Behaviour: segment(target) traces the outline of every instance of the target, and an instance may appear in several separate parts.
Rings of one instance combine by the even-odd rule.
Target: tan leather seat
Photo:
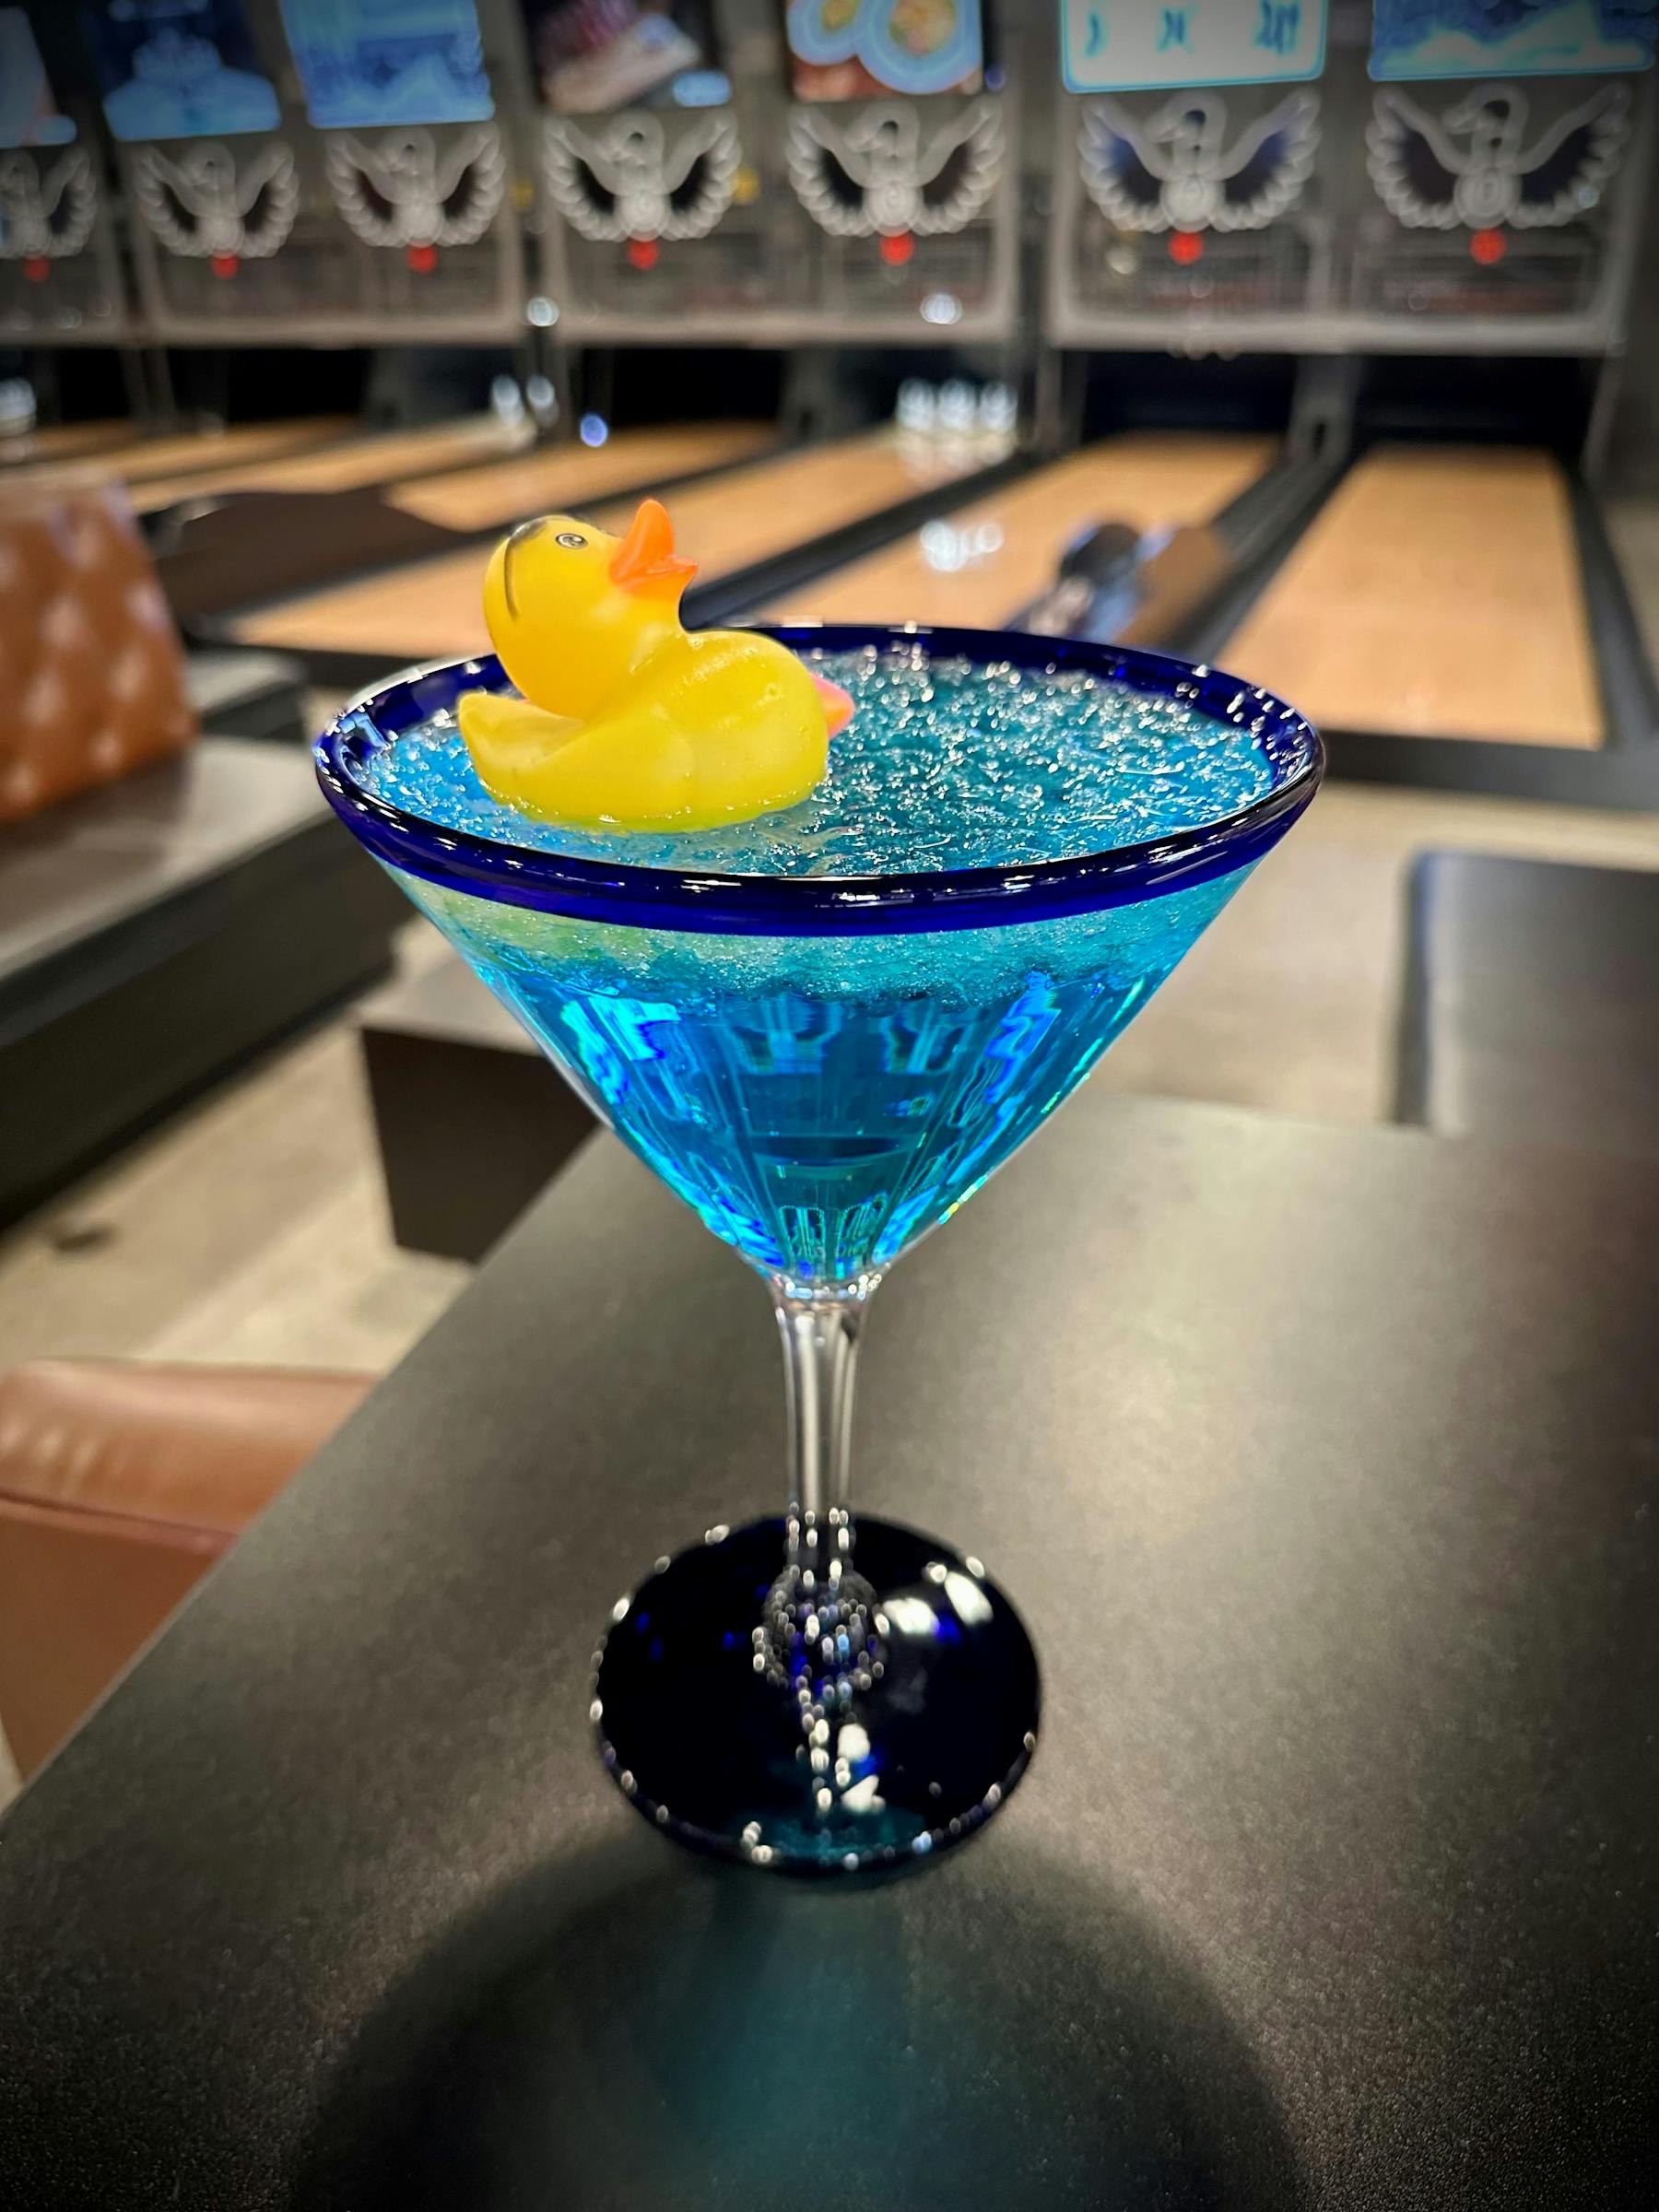
[[[0,1378],[0,1720],[21,1773],[31,1773],[69,1732],[202,1574],[367,1394],[369,1378],[306,1371],[48,1360],[25,1365]]]

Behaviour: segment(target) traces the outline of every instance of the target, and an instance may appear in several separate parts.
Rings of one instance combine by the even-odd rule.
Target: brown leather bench
[[[371,1384],[361,1375],[44,1359],[0,1376],[0,1724],[25,1778],[40,1766],[244,1527],[359,1405]]]

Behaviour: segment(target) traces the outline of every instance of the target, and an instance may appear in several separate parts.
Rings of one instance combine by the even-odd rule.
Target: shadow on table
[[[1285,2212],[1299,2197],[1290,2151],[1265,2088],[1213,1997],[1147,1926],[1098,1894],[996,1838],[915,1881],[841,1892],[688,1862],[643,1835],[525,1880],[450,1936],[385,1998],[335,2085],[297,2191],[296,2212],[605,2212],[792,2211],[810,2202],[849,2212],[1172,2206]]]

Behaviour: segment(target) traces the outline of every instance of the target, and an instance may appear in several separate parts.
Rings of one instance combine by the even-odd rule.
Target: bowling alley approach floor
[[[0,1370],[29,1357],[90,1355],[388,1370],[435,1320],[470,1276],[465,1265],[400,1251],[391,1240],[353,1018],[349,1011],[252,1067],[135,1146],[80,1186],[0,1238]],[[1303,823],[1249,882],[1090,1080],[1111,1087],[1346,1123],[1388,1119],[1403,941],[1404,881],[1414,853],[1435,845],[1659,870],[1659,818],[1339,783],[1326,786]],[[413,969],[448,955],[428,924],[411,919],[401,955]],[[0,1744],[0,1802],[10,1772]]]

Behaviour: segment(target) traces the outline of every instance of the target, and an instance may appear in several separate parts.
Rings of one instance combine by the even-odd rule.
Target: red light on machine
[[[1507,253],[1507,240],[1501,229],[1483,229],[1473,231],[1468,247],[1472,257],[1479,265],[1491,266],[1500,262]]]
[[[635,269],[643,272],[649,271],[655,266],[659,258],[659,248],[656,241],[646,239],[633,239],[629,241],[627,252],[629,261]]]
[[[1168,251],[1171,260],[1181,266],[1191,266],[1201,259],[1205,249],[1202,236],[1194,232],[1176,231],[1171,235]]]
[[[435,267],[437,260],[437,248],[429,242],[413,244],[406,249],[406,257],[408,268],[415,274],[423,276],[430,274]]]
[[[237,255],[229,253],[218,253],[210,256],[210,267],[215,277],[224,280],[233,279],[239,272],[240,261]]]
[[[49,276],[51,265],[47,256],[31,255],[24,258],[21,265],[23,276],[28,282],[38,285],[46,281]]]
[[[882,236],[878,248],[882,258],[888,266],[899,267],[907,265],[913,255],[914,244],[912,236],[908,231]]]

